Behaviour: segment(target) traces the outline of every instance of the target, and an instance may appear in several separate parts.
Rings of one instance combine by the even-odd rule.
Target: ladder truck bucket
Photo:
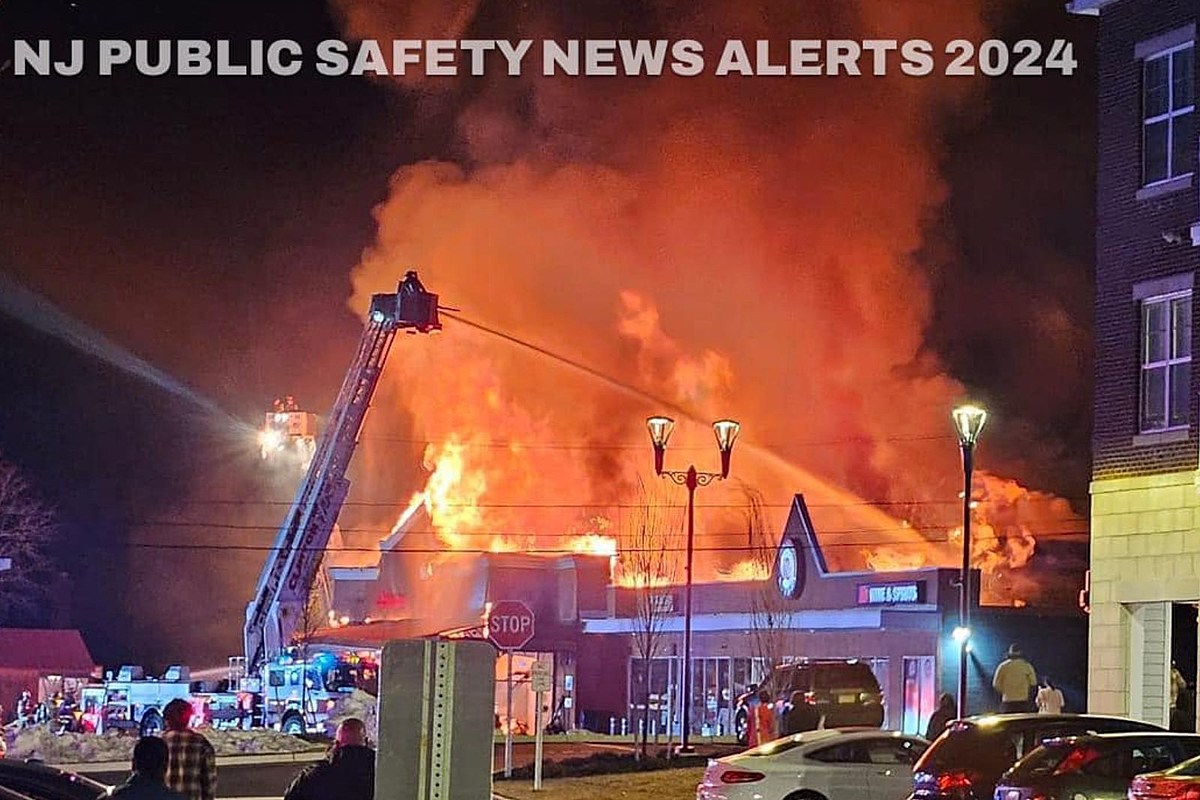
[[[413,332],[428,333],[442,329],[438,314],[438,296],[425,290],[415,271],[408,271],[394,294],[377,294],[372,296],[370,312],[370,322],[388,327],[412,329]]]

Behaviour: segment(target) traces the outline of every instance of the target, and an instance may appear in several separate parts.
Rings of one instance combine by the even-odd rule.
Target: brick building
[[[1171,661],[1175,660],[1190,683],[1196,682],[1196,604],[1200,599],[1200,518],[1197,379],[1191,368],[1194,272],[1200,260],[1200,216],[1195,170],[1198,145],[1195,129],[1195,35],[1200,3],[1177,0],[1074,0],[1068,11],[1097,17],[1099,97],[1095,289],[1095,381],[1090,576],[1089,710],[1123,714],[1163,724],[1169,722]]]

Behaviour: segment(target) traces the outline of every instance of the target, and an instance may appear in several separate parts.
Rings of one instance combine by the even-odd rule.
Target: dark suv
[[[1144,731],[1163,732],[1162,728],[1148,723],[1122,718],[1086,715],[1005,714],[973,717],[951,722],[914,766],[914,791],[909,800],[991,800],[999,777],[1020,759],[1047,740],[1090,733],[1111,733]]]
[[[862,726],[882,727],[884,715],[880,686],[867,662],[858,660],[809,660],[805,659],[776,667],[759,688],[770,693],[777,721],[790,704],[793,692],[800,692],[807,703],[817,712],[811,715],[811,729],[823,724],[825,728]],[[738,697],[735,714],[735,727],[739,742],[747,744],[747,705],[752,693],[747,693]]]

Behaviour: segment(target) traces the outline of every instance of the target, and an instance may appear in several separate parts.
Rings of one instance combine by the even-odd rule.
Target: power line
[[[421,439],[396,435],[376,434],[364,434],[359,441],[375,441],[424,445],[448,445],[469,448],[494,448],[505,449],[517,447],[523,450],[632,450],[645,451],[649,449],[645,442],[632,443],[558,442],[526,442],[518,440],[475,440],[468,438],[455,438],[451,443],[452,433],[440,439]],[[882,437],[860,436],[821,440],[794,440],[783,443],[754,442],[760,446],[774,449],[859,444],[940,441],[958,440],[954,434],[919,434]],[[671,446],[671,450],[709,451],[714,447],[710,444],[700,444],[690,445],[680,444]]]
[[[505,509],[582,509],[593,510],[616,509],[638,509],[646,507],[646,503],[597,501],[593,502],[563,502],[553,503],[517,502],[510,503],[494,502],[474,502],[470,503],[438,502],[438,507],[455,508]],[[832,503],[804,503],[808,509],[864,508],[877,506],[888,507],[909,507],[948,506],[961,509],[962,499],[932,500],[912,500],[864,500],[856,502]],[[282,500],[199,499],[173,501],[179,505],[204,505],[244,507],[253,506],[290,507],[294,501]],[[373,501],[347,501],[341,504],[345,507],[380,508],[398,508],[407,506],[407,502]],[[694,509],[751,509],[751,505],[744,503],[704,503],[696,502]],[[792,507],[793,501],[773,503],[769,502],[757,503],[758,508],[787,509]],[[1061,502],[1064,498],[1056,497],[1024,498],[1020,503]],[[654,503],[654,508],[686,509],[687,503]]]
[[[340,548],[333,550],[314,548],[295,548],[299,552],[365,553],[378,554],[384,552],[397,555],[406,554],[450,555],[457,554],[569,555],[607,557],[605,554],[591,553],[569,548],[536,548],[522,547],[518,550],[497,550],[482,548],[415,548],[392,551],[381,551],[377,548]],[[275,552],[286,548],[262,545],[220,544],[130,542],[125,546],[137,549],[200,551]],[[834,548],[889,547],[913,547],[920,543],[881,542],[823,543],[820,548],[823,552]],[[762,545],[735,545],[731,546],[693,547],[693,553],[706,553],[762,552],[774,548],[767,548]],[[637,553],[686,553],[686,547],[657,547],[653,548],[619,548],[617,555]],[[932,541],[927,544],[943,544],[947,541]]]
[[[144,527],[230,530],[268,532],[275,533],[279,526],[232,523],[217,523],[174,520],[148,520],[128,523],[134,527]],[[458,537],[541,538],[555,537],[569,539],[592,535],[608,535],[597,531],[537,533],[526,530],[478,529],[473,531],[455,532],[447,535]],[[916,531],[919,527],[886,527],[822,529],[817,536],[880,533],[905,530]],[[391,535],[395,530],[390,527],[340,527],[340,532],[382,535]],[[739,537],[748,535],[747,529],[730,531],[702,531],[703,536]],[[1086,535],[1086,529],[1062,529],[1041,532],[1042,536],[1055,533],[1063,535]],[[440,532],[432,529],[404,530],[405,535],[440,536]],[[1038,536],[1039,532],[1026,526],[1031,535]],[[931,538],[924,541],[938,541]]]

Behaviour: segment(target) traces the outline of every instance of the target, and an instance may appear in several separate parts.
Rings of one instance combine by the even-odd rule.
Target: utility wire
[[[610,557],[606,555],[565,548],[535,548],[523,547],[513,550],[430,548],[415,548],[390,551],[362,547],[329,549],[311,547],[307,548],[296,548],[297,552],[396,554],[497,554],[568,555]],[[261,545],[221,544],[181,544],[142,542],[129,542],[126,546],[138,549],[197,551],[226,551],[271,552],[287,549]],[[733,545],[735,546],[693,547],[693,553],[716,553],[758,552],[775,549],[761,545]],[[617,556],[634,553],[687,553],[687,547],[656,547],[652,548],[618,548]],[[904,547],[904,543],[886,542],[857,542],[853,543],[822,543],[820,549],[826,551],[835,548],[882,546]],[[928,542],[930,544],[946,544],[945,540]]]
[[[631,502],[598,502],[520,503],[485,502],[469,503],[438,502],[438,507],[455,508],[506,509],[583,509],[592,510],[645,508],[647,504]],[[857,502],[835,503],[804,503],[808,509],[862,508],[875,506],[900,507],[950,506],[961,509],[962,498],[942,500],[865,500]],[[174,501],[177,505],[204,505],[241,507],[258,506],[283,507],[291,506],[294,501],[288,500],[189,499]],[[343,507],[384,508],[399,508],[407,506],[407,502],[371,501],[345,501]],[[750,507],[745,503],[704,503],[696,502],[694,509],[736,509],[743,510]],[[776,503],[766,502],[755,504],[761,508],[784,509],[792,507],[793,501]],[[1024,498],[1020,503],[1049,502],[1063,501],[1060,497]],[[687,509],[687,503],[654,503],[653,508]]]
[[[184,528],[188,529],[201,528],[229,530],[268,532],[275,533],[279,526],[230,523],[216,523],[175,520],[151,520],[138,523],[130,523],[133,527]],[[526,530],[481,529],[470,531],[452,533],[448,535],[462,537],[540,537],[578,538],[589,535],[608,535],[600,531],[537,533]],[[916,531],[921,529],[915,526],[906,527],[886,527],[822,529],[817,536],[881,533],[904,530]],[[394,528],[354,527],[343,527],[338,529],[343,533],[390,535],[394,532]],[[731,537],[748,535],[746,529],[728,531],[703,531],[701,535]],[[432,529],[404,530],[405,535],[442,535],[437,531]],[[1047,531],[1041,534],[1054,533],[1065,535],[1073,533],[1084,534],[1086,529],[1066,529]],[[1032,535],[1038,535],[1038,531],[1024,526]]]

